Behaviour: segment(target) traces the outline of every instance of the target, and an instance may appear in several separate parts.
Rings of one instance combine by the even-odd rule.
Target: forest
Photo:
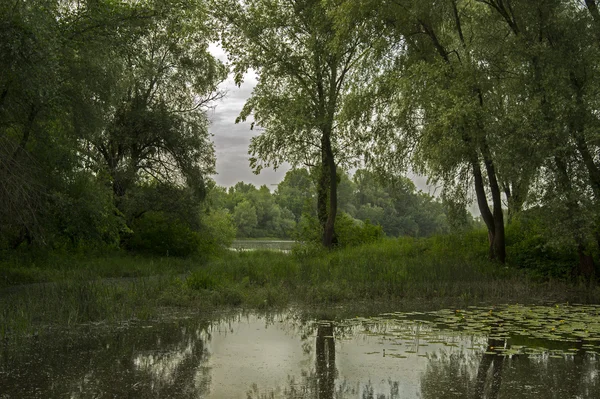
[[[216,254],[236,238],[286,238],[331,249],[364,244],[391,237],[424,237],[482,232],[490,260],[519,268],[535,267],[537,263],[561,264],[558,274],[570,278],[596,278],[600,240],[600,116],[598,112],[600,41],[600,14],[595,0],[448,0],[444,1],[380,0],[160,0],[130,1],[10,0],[0,4],[0,210],[0,254],[7,260],[34,253],[102,253],[108,251],[177,256]],[[235,122],[252,121],[249,163],[255,172],[289,163],[293,168],[273,191],[241,182],[227,189],[214,184],[215,156],[207,110],[228,98],[219,86],[230,74],[239,85],[248,71],[256,73],[259,81]],[[407,175],[415,171],[440,188],[435,197],[417,190]],[[229,62],[220,62],[207,49],[216,43],[226,51]],[[475,220],[467,209],[475,203],[480,215]]]

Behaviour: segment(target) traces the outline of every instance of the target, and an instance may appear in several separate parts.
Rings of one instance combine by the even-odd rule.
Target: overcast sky
[[[217,162],[216,166],[217,174],[213,177],[218,185],[229,187],[240,181],[253,184],[257,186],[265,184],[273,190],[278,183],[282,181],[289,167],[283,166],[276,171],[269,169],[263,169],[259,175],[254,175],[249,165],[248,147],[251,138],[257,132],[250,130],[250,122],[235,124],[235,120],[252,91],[257,82],[255,74],[251,73],[246,75],[244,82],[240,87],[235,86],[232,75],[219,87],[226,92],[225,98],[217,103],[213,110],[208,111],[211,122],[210,131],[213,135],[213,140],[215,144]],[[414,181],[418,188],[433,195],[435,189],[427,185],[425,177],[410,174],[409,177]],[[227,57],[223,49],[216,45],[211,45],[209,49],[214,56],[226,63]]]
[[[263,169],[259,175],[255,175],[249,165],[248,147],[252,136],[257,132],[250,130],[250,122],[236,124],[235,120],[252,91],[257,82],[254,74],[247,74],[244,83],[239,87],[235,86],[232,75],[220,85],[220,89],[226,92],[225,98],[217,103],[213,110],[208,112],[211,123],[209,130],[213,135],[215,145],[217,161],[216,167],[217,175],[213,176],[218,185],[229,187],[240,181],[253,184],[257,186],[265,184],[273,190],[275,185],[282,181],[289,167],[282,167],[275,171],[271,169]],[[209,49],[212,54],[224,62],[227,61],[225,53],[221,48],[212,44]]]

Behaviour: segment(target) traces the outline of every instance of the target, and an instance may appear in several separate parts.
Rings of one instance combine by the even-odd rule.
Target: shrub
[[[232,243],[236,236],[236,228],[231,214],[225,209],[219,209],[206,214],[202,219],[203,230],[201,234],[201,243],[200,252],[204,254],[216,254],[220,249],[229,247]]]
[[[132,226],[132,233],[125,246],[130,250],[160,255],[181,256],[188,256],[199,252],[201,245],[201,237],[199,233],[194,231],[187,225],[178,219],[172,219],[162,212],[149,212],[133,222]]]
[[[346,213],[342,212],[336,217],[336,232],[338,240],[338,245],[342,247],[355,246],[376,242],[384,237],[383,228],[379,225],[371,224],[368,219],[364,222],[354,219]]]
[[[561,244],[555,240],[551,240],[547,234],[543,225],[539,219],[534,217],[529,217],[525,216],[514,220],[506,227],[508,262],[515,266],[545,277],[567,277],[569,276],[573,266],[577,261],[577,255],[574,247],[567,242]]]
[[[356,246],[375,242],[381,239],[385,236],[383,229],[380,225],[374,225],[368,220],[364,222],[353,218],[345,212],[339,212],[336,219],[335,229],[337,240],[337,245],[343,247]],[[321,239],[321,228],[316,218],[306,215],[302,215],[300,222],[299,221],[296,236],[296,240],[306,243],[320,243]]]

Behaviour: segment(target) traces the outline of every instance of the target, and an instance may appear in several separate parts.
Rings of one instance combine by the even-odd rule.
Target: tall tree
[[[598,199],[600,195],[600,164],[597,158],[597,132],[599,120],[594,111],[597,106],[597,83],[596,74],[599,52],[597,32],[594,26],[595,2],[586,2],[587,9],[574,2],[554,0],[500,2],[494,0],[480,2],[487,5],[491,16],[502,22],[511,38],[508,53],[513,65],[512,71],[517,78],[520,108],[530,115],[535,116],[536,126],[532,126],[535,140],[524,141],[540,158],[540,204],[553,213],[551,225],[555,223],[557,217],[561,220],[560,228],[552,227],[549,231],[555,231],[560,240],[570,237],[577,248],[580,258],[579,267],[574,270],[575,274],[591,275],[594,271],[593,259],[590,255],[588,242],[594,229],[598,230]]]
[[[295,166],[304,164],[318,167],[320,171],[317,200],[319,219],[323,230],[322,244],[331,248],[335,240],[335,219],[337,212],[337,167],[352,158],[352,149],[357,138],[340,112],[350,87],[350,82],[357,77],[362,61],[366,59],[372,47],[372,41],[364,39],[373,36],[373,32],[365,29],[367,25],[355,25],[353,20],[345,20],[342,24],[334,18],[335,1],[308,0],[229,0],[213,2],[213,7],[222,24],[222,42],[234,66],[236,82],[241,82],[245,72],[252,69],[258,74],[259,81],[237,121],[253,116],[255,124],[261,127],[261,134],[251,140],[251,164],[257,172],[268,166],[278,167],[284,160]]]
[[[389,42],[388,61],[379,65],[380,83],[364,95],[372,98],[367,109],[378,122],[373,136],[376,144],[369,159],[374,163],[405,167],[404,155],[410,155],[413,169],[427,175],[435,181],[442,181],[447,192],[465,190],[471,182],[479,209],[488,230],[490,257],[504,263],[506,257],[505,246],[504,217],[502,206],[501,173],[495,152],[496,141],[491,133],[496,95],[491,84],[492,64],[483,46],[490,44],[487,32],[496,26],[484,26],[478,21],[483,5],[465,1],[420,1],[403,0],[395,2],[366,2],[371,7],[366,7],[369,16],[377,16],[374,23],[384,29]]]
[[[216,86],[226,75],[225,68],[208,53],[207,48],[215,33],[207,25],[208,18],[203,1],[184,2],[177,0],[137,2],[116,2],[111,0],[67,1],[44,0],[36,1],[11,0],[0,4],[0,68],[3,72],[0,76],[0,201],[5,204],[0,211],[0,244],[18,245],[25,240],[47,243],[51,235],[64,236],[66,231],[75,232],[94,219],[100,231],[113,222],[118,213],[112,206],[111,195],[105,189],[108,182],[118,196],[139,179],[157,180],[181,186],[185,183],[201,194],[204,176],[214,169],[214,152],[207,129],[207,121],[203,111],[208,102],[219,96]],[[102,208],[93,213],[68,211],[73,204],[79,204],[78,209]]]

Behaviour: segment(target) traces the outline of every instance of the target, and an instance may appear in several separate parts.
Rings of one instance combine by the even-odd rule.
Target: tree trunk
[[[583,276],[589,279],[593,276],[595,268],[594,260],[591,256],[587,254],[585,240],[580,232],[574,231],[573,236],[577,246],[579,261],[578,265],[572,269],[572,276]],[[561,156],[556,155],[554,159],[557,171],[559,184],[562,186],[563,191],[567,193],[567,208],[569,211],[569,219],[574,219],[573,214],[579,211],[579,205],[573,197],[573,188],[572,188],[568,173],[566,163]]]
[[[5,100],[7,96],[9,88],[9,85],[7,85],[2,91],[2,92],[0,95],[0,109],[2,109],[4,105]]]
[[[600,169],[596,163],[593,155],[589,148],[584,132],[587,114],[583,97],[583,83],[571,72],[571,85],[575,93],[576,101],[576,108],[571,116],[571,120],[569,124],[569,130],[575,142],[577,150],[580,155],[587,170],[591,187],[597,200],[600,200]]]
[[[476,154],[474,153],[471,163],[474,179],[477,202],[483,220],[486,225],[488,232],[489,246],[489,255],[490,259],[495,259],[503,263],[505,262],[505,237],[502,210],[498,211],[497,206],[494,206],[494,213],[491,212],[488,205],[482,173]]]
[[[578,267],[574,271],[574,277],[581,276],[590,281],[594,277],[595,273],[595,263],[592,256],[586,252],[586,248],[584,244],[580,243],[578,245],[578,256],[579,260]]]
[[[335,221],[337,213],[337,170],[334,158],[331,142],[331,128],[324,129],[322,140],[323,174],[327,177],[328,189],[327,196],[329,200],[328,203],[327,216],[324,227],[323,234],[323,245],[327,248],[332,248],[334,244],[335,230]]]
[[[593,19],[596,26],[596,33],[600,39],[600,13],[597,5],[596,0],[585,0],[586,5]]]
[[[25,151],[28,142],[32,131],[34,127],[34,123],[39,110],[35,105],[31,105],[30,110],[28,114],[27,120],[23,128],[22,136],[19,144],[12,155],[11,162],[15,162],[21,151]]]
[[[493,216],[488,206],[482,174],[477,156],[475,153],[474,158],[471,162],[472,171],[474,176],[474,182],[477,201],[481,216],[488,230],[488,238],[490,246],[489,252],[489,256],[492,260],[494,257],[493,245],[495,236],[495,224]]]
[[[320,227],[321,227],[321,233],[325,231],[325,227],[327,219],[328,196],[327,194],[329,186],[325,164],[325,160],[323,156],[320,167],[319,165],[317,188],[317,215]]]
[[[493,354],[495,347],[504,347],[504,341],[502,340],[489,338],[488,341],[488,346],[480,362],[476,376],[475,385],[472,397],[474,399],[480,399],[485,397],[489,368],[492,367],[492,378],[490,391],[487,397],[492,398],[498,398],[502,380],[502,372],[504,364],[504,357]]]
[[[500,188],[497,179],[495,168],[487,142],[484,137],[482,142],[481,149],[489,181],[489,185],[492,196],[494,227],[494,236],[493,247],[494,255],[493,259],[496,259],[502,263],[505,263],[506,254],[504,220],[503,214]]]
[[[528,195],[530,177],[525,177],[527,178],[515,179],[506,183],[505,182],[504,191],[507,201],[507,223],[510,225],[517,215],[523,210],[523,207]]]

